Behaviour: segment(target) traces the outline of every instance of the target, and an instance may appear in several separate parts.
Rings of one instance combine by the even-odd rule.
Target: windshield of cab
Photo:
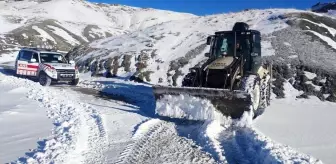
[[[233,53],[232,48],[234,44],[234,37],[232,35],[228,34],[224,35],[221,35],[216,37],[215,42],[214,56],[217,58],[217,57],[224,56],[233,56]]]
[[[67,63],[66,59],[60,54],[52,53],[40,53],[40,58],[42,63]]]

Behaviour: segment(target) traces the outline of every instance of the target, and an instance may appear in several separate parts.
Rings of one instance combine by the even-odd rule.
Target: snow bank
[[[30,101],[37,102],[42,106],[47,109],[47,116],[52,119],[53,124],[55,125],[52,131],[53,136],[48,138],[43,138],[36,149],[31,149],[23,157],[18,159],[15,163],[95,163],[103,163],[102,155],[106,147],[102,146],[106,144],[105,132],[100,115],[94,107],[81,101],[79,97],[74,91],[48,87],[43,87],[32,81],[26,79],[22,79],[11,76],[7,76],[1,73],[0,74],[0,81],[15,88],[19,88],[24,85],[29,90],[26,94]]]
[[[284,87],[286,95],[286,99],[273,99],[270,106],[265,110],[264,114],[260,116],[254,124],[254,127],[260,132],[276,141],[294,148],[299,151],[313,156],[320,159],[326,163],[334,163],[336,160],[335,154],[336,154],[336,129],[331,127],[336,124],[335,118],[336,112],[336,104],[329,102],[321,102],[316,96],[310,96],[309,99],[296,99],[295,97],[303,93],[294,89],[291,85],[286,82]]]
[[[220,163],[307,163],[323,163],[320,161],[313,157],[299,152],[294,149],[282,144],[276,142],[265,136],[261,133],[257,131],[254,127],[244,127],[240,125],[239,121],[227,118],[226,121],[222,122],[214,120],[205,122],[202,126],[194,129],[196,131],[192,133],[198,137],[191,137],[198,143],[206,150],[210,152],[218,161]]]
[[[242,120],[233,120],[229,118],[224,118],[221,120],[210,120],[193,124],[176,124],[176,128],[179,132],[180,135],[193,140],[197,145],[201,146],[203,150],[211,154],[217,163],[306,163],[304,164],[313,163],[322,163],[321,161],[311,156],[301,153],[294,149],[285,145],[278,143],[259,132],[252,126],[245,126],[244,121]]]
[[[15,87],[7,83],[7,81],[0,76],[0,130],[0,159],[1,163],[10,162],[16,160],[24,154],[30,149],[36,147],[36,143],[42,138],[47,138],[52,136],[51,131],[53,126],[52,121],[47,118],[46,115],[47,110],[40,106],[38,102],[32,101],[28,98],[26,96],[29,90],[25,87]]]

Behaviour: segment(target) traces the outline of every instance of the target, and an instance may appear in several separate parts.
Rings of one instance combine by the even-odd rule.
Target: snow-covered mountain
[[[312,11],[322,13],[328,13],[329,11],[336,10],[336,1],[333,2],[325,3],[318,2],[320,3],[318,3],[313,6],[312,7]]]
[[[16,49],[13,45],[30,46],[34,47],[45,45],[56,47],[60,50],[67,51],[73,48],[73,46],[88,43],[97,39],[125,34],[134,31],[143,29],[167,21],[192,18],[196,16],[191,14],[179,13],[168,11],[145,8],[139,8],[131,7],[115,4],[103,4],[93,3],[81,0],[54,0],[48,1],[34,0],[8,1],[0,1],[0,53],[9,53]]]
[[[261,30],[262,36],[262,54],[265,60],[272,60],[275,65],[276,77],[275,88],[274,92],[280,97],[284,96],[282,84],[283,80],[289,80],[295,88],[302,90],[306,93],[301,97],[307,97],[307,95],[316,95],[322,100],[335,101],[335,84],[334,79],[336,71],[335,65],[336,57],[336,19],[333,17],[306,11],[290,9],[271,9],[267,10],[250,10],[234,13],[195,17],[186,19],[167,22],[140,30],[118,36],[95,41],[88,45],[78,47],[68,54],[77,60],[82,72],[90,71],[94,74],[101,74],[107,71],[116,76],[124,76],[128,77],[133,75],[143,80],[154,84],[169,85],[181,85],[184,76],[188,73],[188,69],[205,61],[204,53],[208,51],[205,41],[207,36],[212,34],[216,31],[230,30],[235,22],[241,21],[249,23],[251,29]],[[314,76],[306,76],[305,71],[314,74]]]

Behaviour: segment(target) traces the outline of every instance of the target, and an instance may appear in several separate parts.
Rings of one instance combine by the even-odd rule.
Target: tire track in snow
[[[43,140],[38,142],[39,143],[39,147],[25,154],[27,155],[12,163],[43,163],[91,163],[104,163],[105,160],[104,153],[107,141],[106,137],[106,133],[100,113],[94,108],[80,101],[79,96],[76,92],[67,89],[48,87],[43,87],[36,83],[27,79],[23,79],[11,76],[7,76],[1,73],[0,74],[1,82],[9,84],[19,88],[23,86],[30,89],[27,93],[27,97],[38,102],[47,109],[47,116],[52,119],[55,126],[52,130],[52,137]]]
[[[174,123],[164,121],[156,119],[152,119],[142,124],[134,135],[132,144],[128,145],[124,152],[121,155],[118,161],[116,161],[116,164],[133,163],[198,163],[215,163],[214,159],[208,154],[204,152],[196,145],[192,141],[178,135],[176,128]]]
[[[89,109],[93,110],[90,113],[90,118],[92,119],[89,123],[91,124],[90,127],[95,127],[93,130],[93,132],[89,139],[90,141],[90,151],[88,155],[86,155],[87,157],[87,161],[86,159],[85,163],[93,163],[106,162],[106,158],[104,155],[105,150],[106,152],[107,144],[107,137],[106,132],[104,127],[103,122],[101,115],[97,112],[97,109],[95,109],[90,106],[89,105]]]
[[[107,142],[106,131],[103,125],[103,121],[99,112],[94,108],[86,103],[81,102],[79,95],[76,94],[78,93],[67,88],[58,88],[54,89],[63,93],[63,95],[67,94],[72,96],[72,103],[77,104],[76,111],[77,109],[76,115],[72,118],[78,120],[79,125],[78,128],[78,132],[73,136],[77,137],[73,142],[73,150],[68,152],[67,157],[63,162],[71,164],[74,163],[89,163],[87,164],[96,163],[104,163],[106,160],[104,154],[106,148]]]
[[[76,160],[76,156],[82,156],[84,157],[82,161],[80,162],[89,164],[98,163],[105,163],[107,158],[103,155],[106,150],[107,146],[107,140],[106,131],[103,125],[103,121],[101,117],[99,111],[98,113],[96,109],[91,106],[84,103],[80,103],[83,107],[84,110],[85,108],[85,115],[83,115],[83,122],[84,126],[81,127],[86,128],[88,128],[83,131],[87,131],[87,135],[83,141],[87,143],[87,148],[81,150],[83,142],[78,142],[78,149],[76,154],[74,157]],[[70,163],[76,162],[70,159],[67,163],[72,164]],[[83,134],[78,135],[81,137],[82,135]],[[72,91],[67,91],[70,92]]]

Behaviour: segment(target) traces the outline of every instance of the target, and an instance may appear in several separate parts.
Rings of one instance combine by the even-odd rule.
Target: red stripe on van
[[[27,68],[31,68],[38,69],[38,66],[32,65],[28,65]]]

